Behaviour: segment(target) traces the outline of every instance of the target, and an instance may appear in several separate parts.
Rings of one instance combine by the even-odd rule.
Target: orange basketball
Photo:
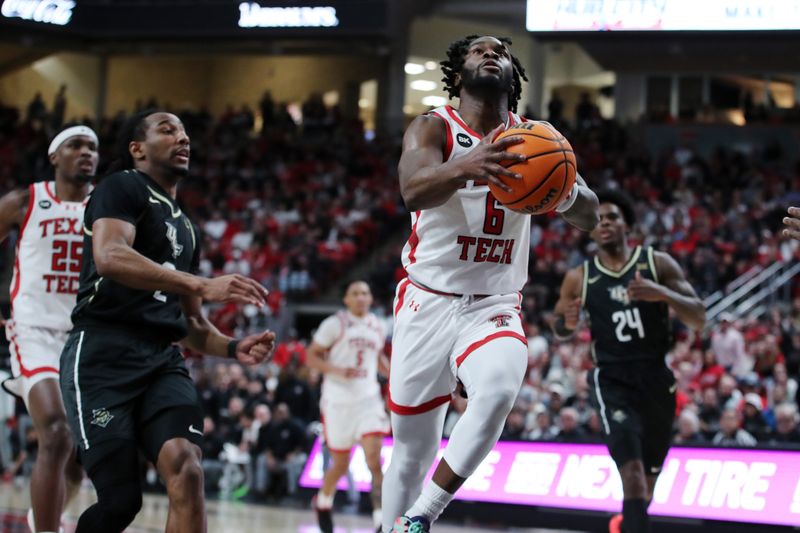
[[[509,209],[531,215],[546,213],[554,209],[570,192],[576,180],[576,159],[571,146],[564,136],[551,125],[543,122],[526,122],[502,132],[496,140],[511,136],[522,136],[524,142],[508,147],[505,151],[524,154],[528,160],[521,162],[508,161],[500,163],[510,170],[522,175],[521,180],[497,177],[513,190],[508,193],[489,182],[489,186],[495,198]]]

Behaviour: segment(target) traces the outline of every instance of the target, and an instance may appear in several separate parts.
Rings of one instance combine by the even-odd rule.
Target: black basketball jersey
[[[629,260],[618,273],[604,267],[596,256],[591,260],[585,261],[583,267],[583,278],[582,301],[589,321],[592,340],[592,356],[595,364],[599,365],[637,361],[662,361],[671,346],[671,332],[667,303],[660,302],[631,301],[628,297],[627,286],[635,277],[635,273],[639,272],[642,278],[658,282],[653,249],[636,246]]]
[[[106,176],[91,193],[86,209],[84,221],[84,252],[77,303],[72,315],[75,327],[109,326],[135,330],[139,335],[168,343],[184,338],[187,333],[187,323],[181,308],[178,295],[166,292],[136,290],[116,281],[99,276],[94,262],[91,231],[94,221],[103,218],[112,218],[126,221],[137,226],[133,248],[142,255],[163,266],[185,272],[196,273],[199,263],[199,242],[195,228],[168,193],[146,174],[135,170],[127,170]]]

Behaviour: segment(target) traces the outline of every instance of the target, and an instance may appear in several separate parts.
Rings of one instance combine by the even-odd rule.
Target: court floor
[[[309,509],[290,508],[285,506],[266,506],[224,501],[208,501],[207,505],[208,533],[319,533],[313,512]],[[29,533],[25,518],[29,503],[28,487],[11,484],[0,484],[0,533]],[[167,509],[166,496],[149,494],[145,496],[143,507],[133,524],[125,533],[150,533],[163,531]],[[336,533],[374,533],[369,516],[338,514],[334,517],[336,521]],[[65,533],[73,533],[78,516],[93,500],[93,491],[84,488],[65,513]],[[443,524],[437,524],[434,531],[438,533],[495,532],[503,530]],[[555,533],[548,530],[517,529],[516,532],[535,533]]]

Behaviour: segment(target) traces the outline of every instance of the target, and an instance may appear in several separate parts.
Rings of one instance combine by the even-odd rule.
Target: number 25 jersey
[[[25,219],[20,229],[11,285],[11,314],[15,324],[67,332],[71,329],[70,313],[75,304],[83,249],[83,235],[82,226],[85,202],[68,202],[59,200],[56,195],[55,182],[38,182],[29,186],[29,201]]]
[[[527,280],[530,231],[530,216],[507,209],[493,197],[487,184],[469,181],[442,205],[411,213],[412,232],[402,252],[402,263],[412,280],[440,292],[463,294],[502,294],[520,291]],[[443,160],[447,162],[465,155],[477,147],[482,138],[467,125],[450,105],[432,110],[429,114],[445,121],[446,142]],[[510,112],[507,123],[509,127],[525,120]]]
[[[596,256],[591,260],[585,261],[583,267],[583,286],[581,299],[589,321],[592,340],[592,357],[595,364],[600,365],[638,361],[662,361],[671,346],[671,333],[668,306],[663,302],[632,301],[628,296],[627,286],[638,272],[642,278],[658,282],[653,249],[636,246],[628,262],[617,272],[605,268]]]

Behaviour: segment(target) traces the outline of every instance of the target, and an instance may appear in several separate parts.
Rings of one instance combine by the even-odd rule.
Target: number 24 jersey
[[[658,282],[653,249],[636,246],[628,262],[617,272],[605,268],[596,256],[591,260],[585,261],[583,267],[583,286],[581,299],[589,321],[592,340],[592,358],[596,365],[623,363],[633,361],[662,361],[671,346],[671,333],[668,306],[663,302],[632,301],[628,296],[627,286],[634,279],[637,272],[644,278]]]

